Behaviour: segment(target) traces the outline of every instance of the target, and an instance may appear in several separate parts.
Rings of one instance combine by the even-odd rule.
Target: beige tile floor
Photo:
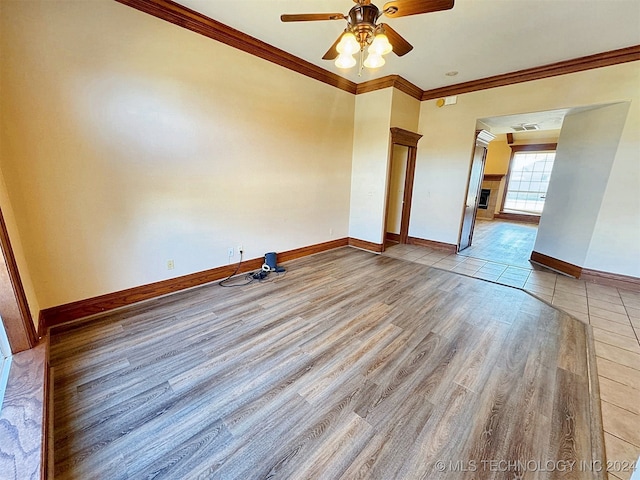
[[[590,283],[561,275],[548,270],[533,266],[526,268],[449,253],[425,247],[410,245],[396,245],[388,248],[383,255],[399,258],[522,289],[591,325],[594,334],[603,419],[605,443],[610,480],[627,480],[631,477],[632,469],[640,454],[640,291],[631,291]]]

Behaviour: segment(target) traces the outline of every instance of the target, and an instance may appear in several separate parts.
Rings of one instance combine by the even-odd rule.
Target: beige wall
[[[353,163],[351,185],[350,236],[359,239],[382,245],[386,228],[384,221],[387,204],[387,193],[390,187],[391,157],[390,127],[397,127],[416,132],[419,123],[420,101],[394,88],[390,88],[362,94],[356,96],[356,108],[354,120],[354,132]]]
[[[459,232],[476,120],[480,118],[628,101],[632,101],[613,163],[584,267],[640,277],[640,197],[637,192],[640,185],[640,93],[637,87],[640,83],[640,61],[460,95],[457,105],[437,109],[435,100],[422,102],[419,133],[425,134],[419,146],[410,230],[412,236],[449,243],[456,243]]]
[[[506,140],[505,135],[498,135],[496,139],[490,142],[488,146],[484,175],[505,175],[500,181],[483,181],[482,188],[487,188],[491,190],[489,205],[487,209],[478,209],[477,217],[487,219],[493,219],[495,214],[500,212],[504,190],[511,154],[511,149]]]
[[[542,214],[534,247],[534,251],[580,266],[584,266],[588,252],[621,134],[629,109],[629,102],[620,102],[615,104],[570,114],[565,118],[557,149],[543,214]]]
[[[229,261],[226,248],[243,244],[247,258],[261,257],[266,251],[283,251],[348,236],[354,105],[354,96],[109,0],[91,2],[3,1],[1,23],[1,169],[5,179],[25,257],[38,301],[32,304],[43,308],[236,262],[237,254]],[[167,270],[168,259],[175,261],[175,270]],[[3,211],[8,207],[6,196],[1,198]]]
[[[511,149],[506,140],[501,140],[497,138],[489,143],[484,171],[485,175],[493,174],[494,175],[506,175],[508,169],[511,153]]]
[[[390,123],[391,127],[398,127],[413,132],[417,132],[419,124],[420,106],[421,102],[398,89],[392,88],[392,102]]]
[[[20,279],[23,285],[32,318],[37,331],[39,320],[39,312],[40,308],[37,296],[35,292],[28,264],[26,260],[19,230],[16,221],[14,212],[10,201],[2,172],[0,170],[0,206],[6,227],[10,240],[11,246],[20,274]],[[0,328],[3,328],[1,322]]]
[[[393,88],[374,91],[356,96],[356,104],[354,126],[353,155],[351,179],[351,198],[349,228],[349,236],[378,244],[383,242],[390,141],[390,134]]]

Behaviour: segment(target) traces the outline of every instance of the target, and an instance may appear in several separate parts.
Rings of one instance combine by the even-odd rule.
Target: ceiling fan
[[[347,27],[322,58],[326,60],[336,60],[336,65],[341,68],[350,68],[356,64],[356,59],[352,56],[360,52],[360,73],[363,65],[369,68],[376,68],[381,66],[386,62],[382,56],[392,51],[398,56],[403,56],[412,50],[413,46],[387,24],[377,22],[382,15],[393,18],[433,12],[450,9],[454,6],[454,0],[395,0],[387,2],[381,10],[369,0],[353,0],[357,5],[351,8],[347,15],[340,13],[288,14],[281,15],[281,22],[288,22],[330,20],[347,20]],[[368,46],[368,53],[367,59],[363,61],[364,51]]]

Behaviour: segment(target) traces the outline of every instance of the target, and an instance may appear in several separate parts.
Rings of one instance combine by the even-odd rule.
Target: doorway
[[[405,244],[409,242],[409,224],[415,169],[417,144],[422,135],[399,128],[393,126],[391,130],[391,144],[389,160],[385,220],[384,224],[385,228],[384,246],[398,243]]]
[[[386,242],[401,243],[402,225],[403,211],[406,204],[405,199],[405,188],[408,160],[408,146],[393,144],[390,163],[389,190],[387,204],[386,227],[386,233],[385,238]]]
[[[458,244],[458,251],[461,251],[471,246],[474,230],[474,226],[480,200],[482,179],[483,178],[488,145],[496,136],[486,130],[480,130],[476,132],[474,149],[470,167],[469,179],[463,212],[461,229]]]
[[[476,131],[485,130],[491,132],[493,138],[489,141],[480,181],[478,198],[484,190],[486,202],[480,209],[476,207],[472,222],[469,214],[465,219],[473,242],[466,246],[461,242],[468,236],[462,225],[460,251],[461,255],[523,267],[530,266],[529,260],[537,234],[537,224],[540,218],[540,213],[524,212],[513,212],[504,209],[513,156],[517,152],[529,152],[547,151],[557,144],[564,119],[570,109],[526,113],[495,117],[482,118],[477,121]],[[470,173],[467,200],[464,213],[469,213],[467,207],[473,199],[471,193],[475,191],[474,176]],[[531,180],[526,185],[527,194],[531,196]]]
[[[0,208],[0,319],[10,347],[10,351],[14,354],[34,347],[38,342],[38,336],[36,332],[15,257],[2,211]]]

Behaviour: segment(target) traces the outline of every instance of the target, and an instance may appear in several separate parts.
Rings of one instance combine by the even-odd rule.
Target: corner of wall
[[[377,244],[383,243],[384,219],[386,200],[386,190],[390,139],[391,115],[393,99],[393,88],[388,88],[361,94],[356,96],[354,123],[354,131],[349,226],[349,237]]]

